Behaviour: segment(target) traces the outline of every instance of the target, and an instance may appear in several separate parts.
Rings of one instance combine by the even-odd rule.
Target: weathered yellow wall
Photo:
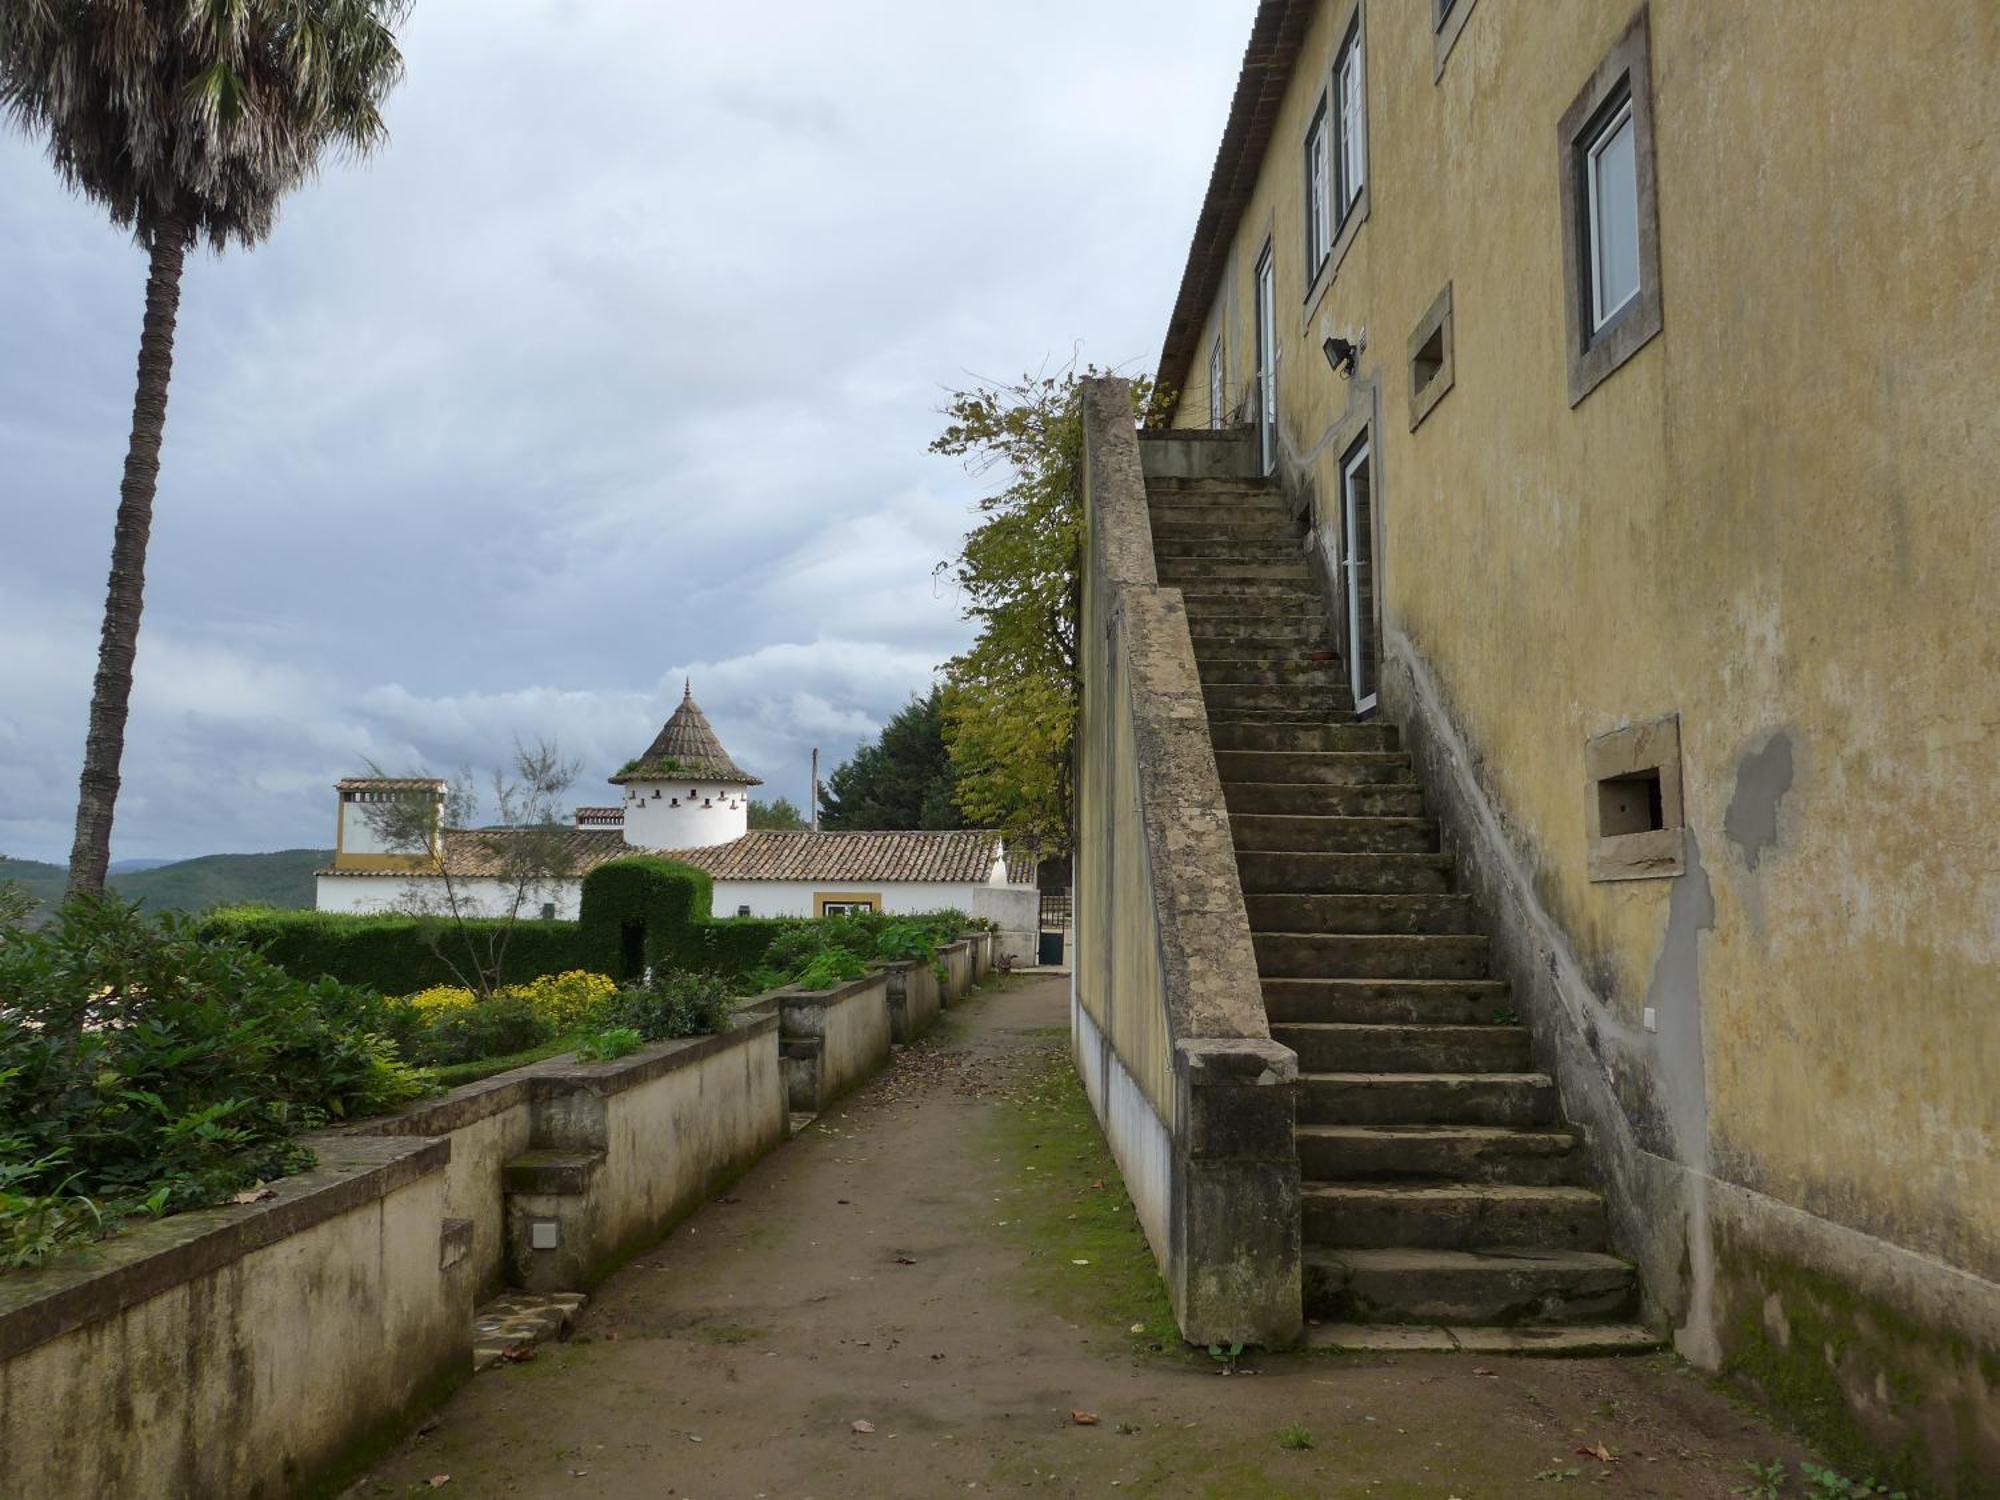
[[[1369,0],[1366,18],[1371,212],[1318,307],[1303,304],[1300,147],[1350,4],[1320,6],[1175,421],[1205,427],[1209,342],[1224,331],[1232,405],[1251,387],[1253,266],[1268,235],[1277,246],[1283,475],[1333,509],[1338,458],[1327,439],[1345,407],[1379,381],[1378,473],[1385,625],[1428,669],[1477,762],[1481,787],[1598,997],[1620,1098],[1692,1168],[1992,1281],[2000,1269],[2000,162],[2000,6],[1867,0],[1654,0],[1650,12],[1664,331],[1572,410],[1567,396],[1557,121],[1636,12],[1631,0],[1480,0],[1436,83],[1427,4]],[[1593,885],[1586,877],[1583,748],[1593,733],[1674,712],[1681,716],[1690,873],[1682,879]],[[1455,386],[1412,434],[1405,340],[1447,280],[1454,286]],[[1316,348],[1327,331],[1368,332],[1358,380],[1336,382]],[[1648,1000],[1689,1036],[1685,1056],[1639,1029]]]

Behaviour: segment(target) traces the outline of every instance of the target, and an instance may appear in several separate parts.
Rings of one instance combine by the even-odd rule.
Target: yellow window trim
[[[827,916],[826,908],[829,904],[864,907],[871,912],[881,914],[881,896],[877,893],[816,892],[814,896],[814,913],[817,918]]]

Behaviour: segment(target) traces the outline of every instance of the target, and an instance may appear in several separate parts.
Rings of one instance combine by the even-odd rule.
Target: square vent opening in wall
[[[1677,714],[1593,736],[1586,744],[1586,819],[1589,877],[1593,882],[1671,877],[1684,873],[1684,813],[1681,782],[1681,749]]]

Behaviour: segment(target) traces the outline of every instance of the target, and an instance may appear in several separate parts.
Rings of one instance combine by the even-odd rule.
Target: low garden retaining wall
[[[937,951],[939,961],[945,965],[946,975],[943,985],[943,998],[946,1005],[963,998],[971,989],[975,982],[973,947],[971,939],[963,938],[955,942],[940,946]]]
[[[290,1495],[330,1485],[471,1373],[474,1304],[509,1284],[537,1290],[586,1290],[742,1172],[788,1135],[788,1108],[819,1109],[889,1061],[893,1028],[890,970],[903,970],[902,1028],[913,1039],[934,1021],[946,992],[962,996],[974,969],[971,943],[943,949],[952,987],[921,962],[884,966],[865,978],[820,993],[775,992],[737,1011],[727,1032],[657,1044],[617,1061],[583,1064],[568,1056],[511,1071],[384,1117],[311,1138],[320,1165],[276,1184],[272,1199],[141,1223],[45,1269],[0,1278],[0,1495]]]
[[[779,1016],[788,1097],[793,1111],[817,1112],[889,1060],[892,1036],[888,975],[879,971],[862,978],[820,991],[779,990],[760,1002]]]
[[[9,1495],[118,1497],[280,1495],[307,1489],[393,1433],[471,1372],[473,1290],[467,1226],[446,1209],[445,1175],[450,1141],[336,1137],[314,1139],[320,1166],[279,1183],[268,1202],[196,1212],[134,1226],[96,1248],[34,1273],[14,1273],[0,1282],[0,1490]]]
[[[942,1008],[942,990],[937,974],[929,964],[919,960],[877,962],[871,968],[882,973],[887,982],[887,1000],[890,1013],[892,1038],[896,1044],[907,1044],[923,1034],[935,1021]]]

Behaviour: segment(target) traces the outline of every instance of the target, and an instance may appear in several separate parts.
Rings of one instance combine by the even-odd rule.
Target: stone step
[[[1252,478],[1239,476],[1167,477],[1150,477],[1145,482],[1149,499],[1165,496],[1193,497],[1197,496],[1234,497],[1257,500],[1282,507],[1288,503],[1278,482],[1269,478]]]
[[[1464,894],[1382,892],[1263,892],[1245,895],[1246,908],[1253,933],[1326,935],[1383,934],[1466,934],[1474,931],[1470,898]]]
[[[1203,697],[1211,715],[1231,716],[1236,710],[1259,710],[1288,712],[1299,719],[1312,719],[1331,712],[1351,711],[1351,700],[1346,686],[1334,683],[1262,684],[1220,684],[1203,682]]]
[[[1445,1248],[1467,1250],[1500,1247],[1560,1248],[1591,1251],[1602,1250],[1608,1242],[1604,1201],[1595,1190],[1573,1186],[1520,1186],[1498,1183],[1411,1184],[1314,1182],[1301,1185],[1304,1239],[1308,1246]]]
[[[1266,978],[1261,982],[1266,1012],[1271,1023],[1339,1022],[1393,1024],[1492,1024],[1494,1016],[1508,1012],[1511,989],[1503,980],[1477,980],[1349,978]]]
[[[1399,1246],[1371,1248],[1343,1247],[1308,1250],[1303,1265],[1303,1291],[1307,1315],[1351,1323],[1404,1324],[1566,1325],[1627,1318],[1637,1311],[1638,1281],[1632,1266],[1615,1256],[1592,1250],[1531,1248],[1443,1249]]]
[[[1279,850],[1297,852],[1352,852],[1439,853],[1438,829],[1434,820],[1404,816],[1353,816],[1247,813],[1230,816],[1237,850]],[[1360,725],[1328,725],[1333,730],[1367,728]]]
[[[1179,588],[1190,613],[1248,613],[1258,606],[1289,609],[1324,608],[1317,587],[1301,563],[1293,576],[1237,578],[1201,577],[1178,583],[1162,579],[1162,586]]]
[[[1416,786],[1413,763],[1405,752],[1312,752],[1216,750],[1216,760],[1219,776],[1225,784],[1308,784],[1342,786],[1389,784]]]
[[[1349,708],[1288,705],[1263,706],[1229,706],[1214,711],[1229,721],[1311,729],[1323,725],[1346,725],[1360,722],[1358,715]]]
[[[1289,531],[1249,532],[1238,530],[1215,531],[1205,535],[1178,529],[1164,532],[1156,525],[1152,543],[1157,568],[1172,563],[1249,563],[1290,564],[1302,562],[1305,556],[1300,539]]]
[[[1155,528],[1167,524],[1203,525],[1225,531],[1252,527],[1282,532],[1297,539],[1304,531],[1303,513],[1295,520],[1293,509],[1281,496],[1266,494],[1206,494],[1171,489],[1148,496],[1148,513]]]
[[[1308,1124],[1296,1128],[1301,1178],[1310,1181],[1420,1180],[1489,1181],[1550,1185],[1575,1182],[1582,1168],[1582,1145],[1575,1132],[1565,1127],[1534,1128],[1479,1125],[1400,1125]]]
[[[1189,616],[1190,634],[1198,656],[1207,652],[1223,655],[1285,651],[1300,649],[1332,649],[1328,642],[1329,628],[1324,612],[1316,608],[1295,618],[1239,618],[1233,614],[1201,618]],[[1226,642],[1235,649],[1223,649]]]
[[[1330,651],[1321,652],[1318,660],[1304,653],[1264,653],[1252,656],[1225,655],[1203,649],[1202,643],[1194,643],[1198,670],[1204,686],[1304,686],[1330,689],[1349,695],[1346,673]],[[1351,707],[1351,694],[1341,706]]]
[[[1658,1332],[1638,1323],[1519,1326],[1360,1324],[1316,1321],[1306,1330],[1309,1348],[1351,1352],[1402,1353],[1437,1352],[1492,1356],[1526,1355],[1547,1358],[1607,1357],[1648,1353],[1664,1348],[1668,1340]]]
[[[1156,559],[1156,574],[1159,585],[1207,593],[1235,587],[1310,585],[1311,575],[1304,561],[1297,559],[1274,561],[1168,557]]]
[[[1422,789],[1414,783],[1348,786],[1302,783],[1246,782],[1224,779],[1225,802],[1231,812],[1242,814],[1420,818],[1424,810]]]
[[[1533,1068],[1529,1036],[1525,1026],[1475,1025],[1454,1026],[1363,1023],[1280,1023],[1271,1028],[1273,1038],[1296,1052],[1302,1072],[1395,1073],[1517,1073]]]
[[[1316,932],[1252,931],[1252,937],[1261,976],[1274,978],[1363,977],[1406,979],[1426,978],[1467,979],[1487,977],[1488,939],[1482,934],[1355,934]]]
[[[1238,852],[1239,881],[1245,894],[1387,893],[1448,893],[1452,890],[1454,870],[1450,856],[1432,853],[1313,853],[1249,850]]]
[[[1260,636],[1270,632],[1302,629],[1324,639],[1329,626],[1326,611],[1317,597],[1303,592],[1260,596],[1222,596],[1182,592],[1191,637],[1199,642],[1217,630],[1233,628],[1240,635]]]
[[[1400,749],[1397,726],[1385,722],[1293,724],[1241,720],[1210,713],[1210,733],[1215,751],[1342,752],[1392,752]]]
[[[1483,1126],[1479,1124],[1306,1124],[1298,1127],[1298,1171],[1306,1182],[1509,1182],[1545,1186],[1576,1182],[1584,1169],[1584,1143],[1569,1126]]]
[[[1556,1098],[1553,1082],[1546,1074],[1330,1073],[1302,1074],[1297,1107],[1297,1119],[1304,1124],[1475,1124],[1521,1127],[1555,1124]]]

